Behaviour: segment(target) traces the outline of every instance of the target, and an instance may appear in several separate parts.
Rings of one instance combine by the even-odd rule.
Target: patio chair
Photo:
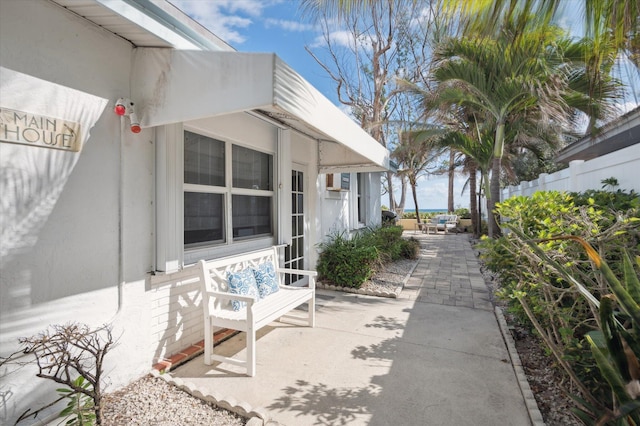
[[[436,224],[436,228],[439,232],[441,230],[447,233],[452,230],[457,230],[458,219],[457,215],[446,215],[436,215],[434,219],[438,222]]]

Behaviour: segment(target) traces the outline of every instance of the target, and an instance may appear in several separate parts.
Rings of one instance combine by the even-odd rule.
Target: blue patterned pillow
[[[227,276],[228,281],[229,293],[249,296],[253,296],[256,300],[259,300],[259,294],[255,278],[252,269],[247,268],[241,271],[233,273],[229,272]],[[231,304],[233,311],[239,311],[247,306],[244,301],[232,300]]]
[[[260,298],[264,298],[271,294],[276,293],[279,289],[279,287],[273,262],[266,262],[259,265],[253,271],[260,296]]]

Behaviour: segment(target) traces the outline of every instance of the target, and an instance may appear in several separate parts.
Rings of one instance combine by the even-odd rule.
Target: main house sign
[[[80,130],[80,123],[72,122],[59,119],[6,108],[0,109],[0,141],[58,149],[75,152],[79,151],[82,145]]]

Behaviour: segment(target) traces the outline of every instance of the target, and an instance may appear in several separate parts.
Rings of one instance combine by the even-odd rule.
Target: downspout
[[[124,169],[123,165],[124,157],[124,135],[126,123],[125,124],[126,117],[120,117],[119,159],[118,164],[118,248],[118,270],[117,309],[116,314],[120,313],[123,307],[124,294],[124,233],[123,218],[124,214],[123,210],[124,206]]]

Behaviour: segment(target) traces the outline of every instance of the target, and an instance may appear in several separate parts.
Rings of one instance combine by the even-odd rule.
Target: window
[[[219,244],[241,240],[273,235],[273,156],[251,149],[190,132],[184,131],[184,243],[187,248]],[[225,214],[229,202],[231,215]],[[231,167],[230,171],[225,167],[228,163]],[[226,158],[230,151],[231,161]]]

